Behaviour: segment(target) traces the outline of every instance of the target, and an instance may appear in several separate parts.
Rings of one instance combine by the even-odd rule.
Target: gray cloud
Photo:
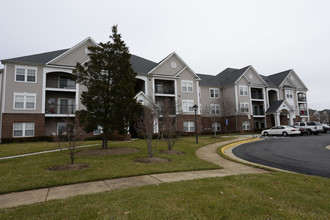
[[[305,83],[309,89],[308,97],[309,107],[319,109],[330,108],[329,89],[329,77],[330,64],[328,60],[328,55],[330,51],[330,2],[321,0],[315,1],[296,0],[286,1],[281,0],[267,1],[258,0],[208,1],[138,1],[74,0],[66,1],[62,0],[54,1],[34,0],[26,1],[11,0],[2,3],[0,18],[2,22],[0,48],[0,59],[26,55],[71,47],[88,36],[99,42],[107,41],[113,24],[118,24],[124,39],[133,53],[154,61],[159,61],[173,51],[177,52],[195,72],[202,73],[215,74],[228,67],[241,67],[252,64],[260,74],[267,75],[289,69],[294,69]]]

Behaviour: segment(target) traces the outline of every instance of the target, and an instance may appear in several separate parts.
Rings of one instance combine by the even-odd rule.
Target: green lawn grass
[[[31,153],[49,150],[58,149],[59,149],[58,146],[57,142],[26,142],[24,143],[19,143],[1,144],[0,147],[0,157],[4,157],[16,155]],[[81,146],[82,145],[101,144],[101,141],[83,141],[85,142],[81,142]]]
[[[61,164],[70,163],[70,158],[67,151],[63,152],[57,152],[18,158],[3,160],[0,161],[0,194],[11,192],[55,186],[83,182],[106,179],[142,175],[147,174],[209,169],[216,169],[220,167],[200,159],[196,156],[195,152],[198,147],[211,143],[232,139],[232,137],[220,138],[211,138],[208,136],[203,136],[199,138],[199,144],[195,144],[195,137],[183,137],[179,140],[173,149],[186,153],[181,155],[158,154],[158,150],[166,149],[165,142],[159,142],[155,157],[163,157],[171,159],[170,163],[150,164],[143,164],[132,161],[135,158],[148,156],[145,140],[140,140],[129,142],[110,142],[109,147],[134,147],[141,150],[139,152],[127,155],[107,156],[76,156],[75,163],[87,163],[92,167],[80,170],[64,171],[48,171],[47,169],[52,166]]]
[[[186,181],[111,191],[95,194],[78,196],[63,200],[57,200],[25,206],[1,210],[0,219],[236,219],[315,219],[319,220],[330,219],[330,207],[329,203],[330,193],[330,179],[318,177],[278,172],[265,174],[232,176]]]

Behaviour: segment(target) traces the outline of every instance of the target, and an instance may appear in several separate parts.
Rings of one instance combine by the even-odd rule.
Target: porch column
[[[293,126],[291,125],[295,124],[293,122],[293,112],[290,112],[289,115],[289,125]]]
[[[276,112],[274,114],[275,122],[275,126],[281,125],[280,124],[280,113]]]
[[[155,117],[154,122],[154,133],[158,133],[159,132],[158,119],[159,118]]]

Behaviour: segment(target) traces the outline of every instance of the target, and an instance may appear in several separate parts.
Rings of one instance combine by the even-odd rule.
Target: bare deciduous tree
[[[178,140],[180,136],[180,132],[177,130],[176,117],[176,107],[177,107],[176,103],[172,103],[167,97],[161,104],[160,107],[160,115],[159,122],[162,135],[162,136],[166,141],[167,146],[169,151],[171,151]]]
[[[68,116],[64,121],[66,124],[65,130],[61,132],[63,133],[57,135],[57,139],[58,147],[62,150],[68,150],[70,155],[70,160],[71,164],[74,164],[75,154],[76,147],[78,146],[85,137],[85,133],[80,125],[78,118],[78,117],[73,118],[75,119],[70,119]]]
[[[147,144],[149,158],[152,158],[158,143],[159,139],[159,131],[157,134],[157,138],[154,142],[153,140],[154,130],[158,127],[158,121],[159,111],[158,106],[155,105],[150,103],[148,106],[143,106],[143,110],[142,111],[139,122],[137,124],[137,128],[136,128],[138,132],[143,134]]]
[[[222,116],[225,122],[225,131],[228,132],[228,127],[226,123],[226,119],[227,121],[228,119],[229,118],[227,117],[236,115],[236,118],[237,116],[235,110],[234,104],[227,98],[226,97],[222,97],[220,101],[220,106],[221,118]],[[236,129],[237,127],[237,118],[236,119]]]
[[[210,105],[210,106],[204,108],[202,112],[202,113],[204,117],[210,118],[211,122],[212,122],[212,126],[214,134],[215,137],[217,134],[217,132],[216,123],[220,123],[221,119],[221,108],[222,104],[223,104],[221,99],[220,98],[216,98]]]

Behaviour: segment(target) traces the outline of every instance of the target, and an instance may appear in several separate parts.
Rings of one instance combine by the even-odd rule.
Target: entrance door
[[[271,127],[275,126],[275,115],[272,114],[270,118],[271,118]]]

